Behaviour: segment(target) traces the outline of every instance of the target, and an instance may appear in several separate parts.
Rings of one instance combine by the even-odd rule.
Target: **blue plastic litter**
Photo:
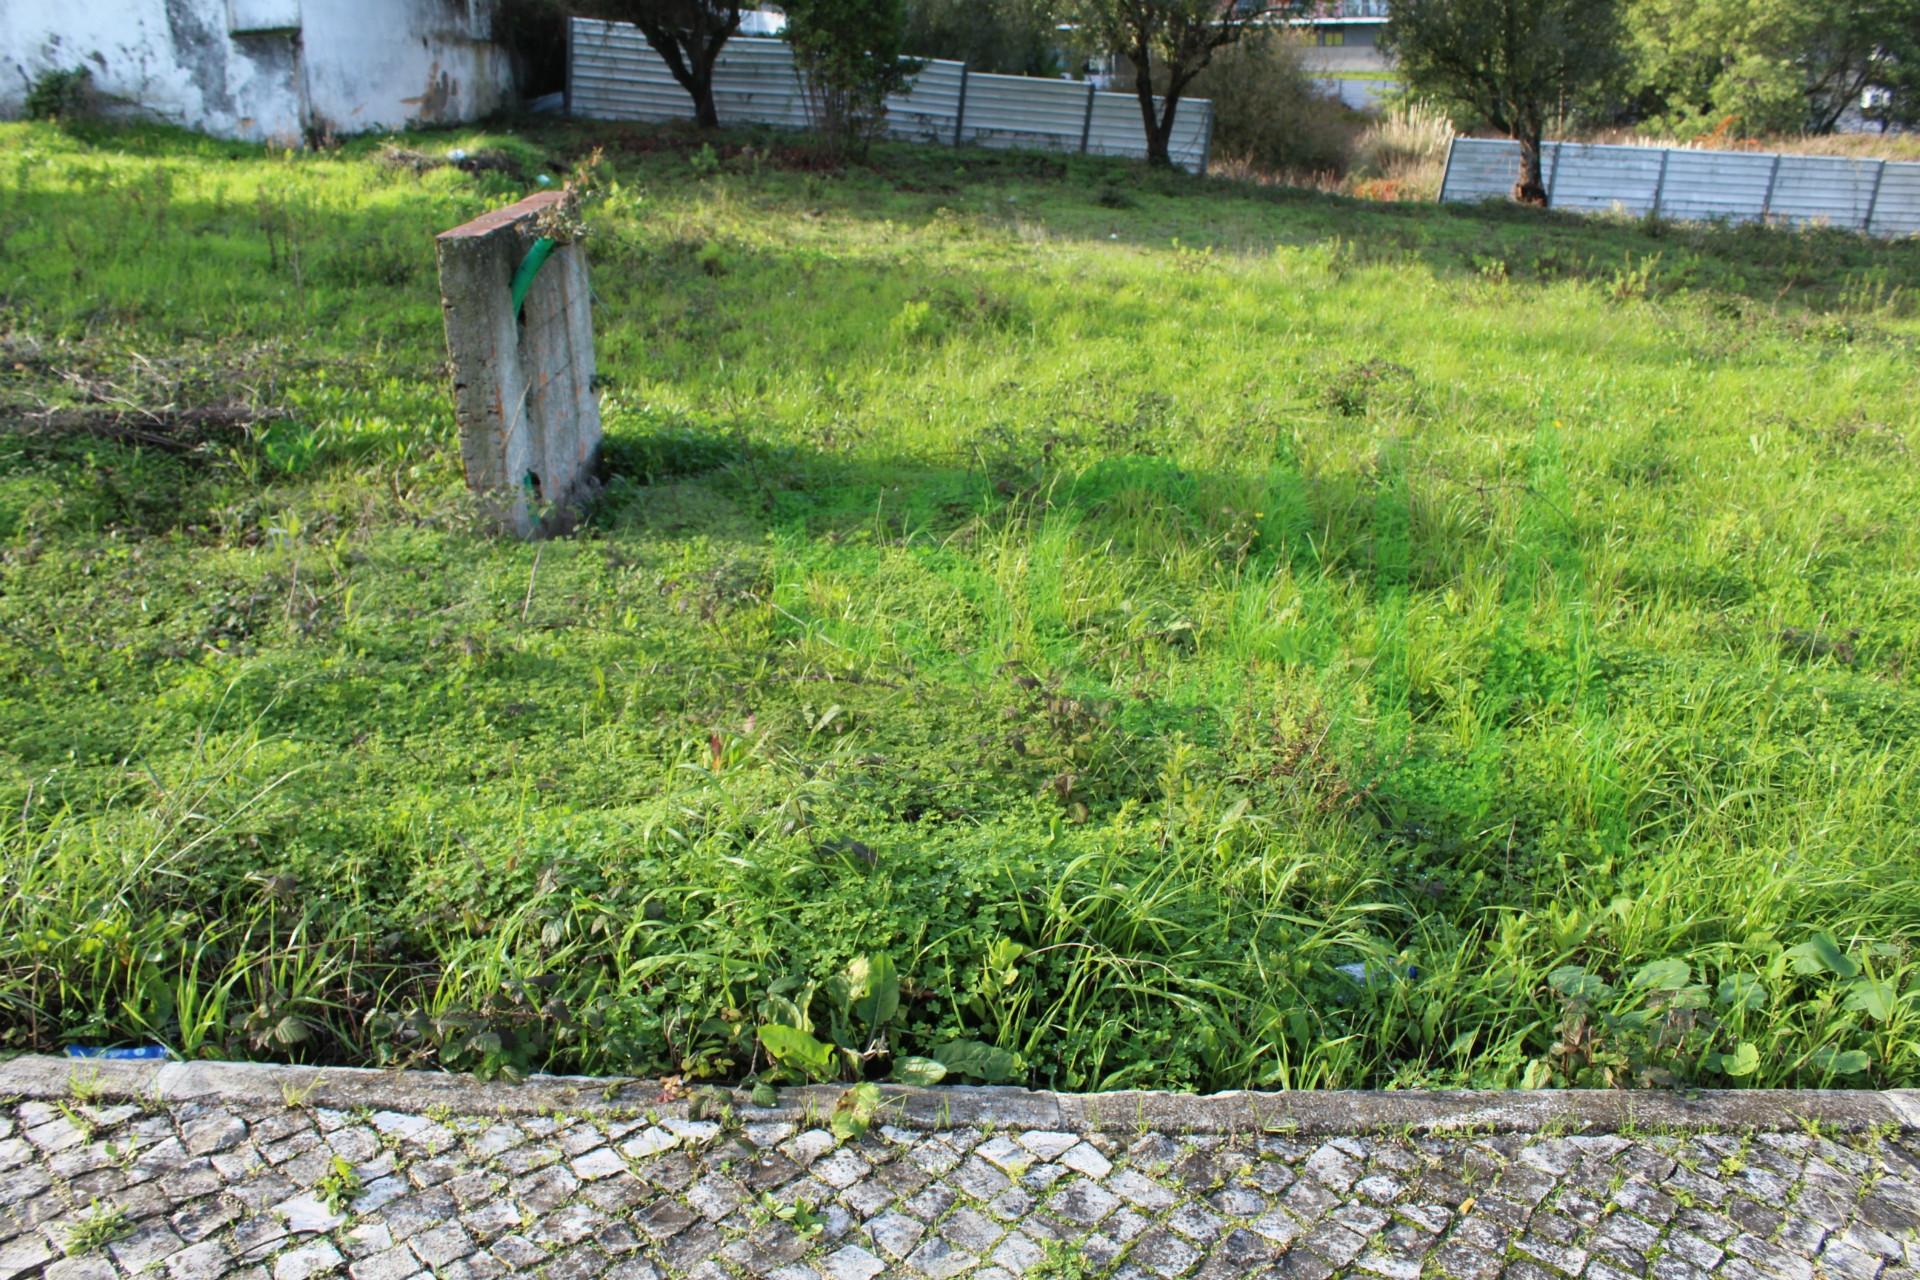
[[[69,1045],[66,1050],[66,1055],[73,1058],[123,1060],[165,1060],[171,1055],[165,1046],[153,1045],[130,1047],[114,1047]]]

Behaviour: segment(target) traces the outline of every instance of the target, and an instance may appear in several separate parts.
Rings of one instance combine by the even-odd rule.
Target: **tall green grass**
[[[3,127],[0,155],[0,1047],[157,1040],[189,1054],[738,1077],[767,1070],[754,1030],[813,1003],[857,956],[890,955],[904,991],[881,1056],[978,1039],[1019,1055],[1025,1080],[1070,1088],[1915,1083],[1920,605],[1913,244],[1341,201],[1154,175],[1110,162],[900,148],[839,173],[775,135],[703,140],[579,127],[284,156],[177,135]],[[607,491],[580,535],[534,547],[487,537],[463,495],[445,382],[429,237],[603,144],[611,151],[590,242],[608,431]],[[247,428],[188,428],[172,413],[213,405],[263,417]],[[504,169],[422,165],[452,147],[500,155]]]

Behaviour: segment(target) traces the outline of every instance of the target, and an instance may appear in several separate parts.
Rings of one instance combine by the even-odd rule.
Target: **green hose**
[[[548,237],[541,237],[534,242],[516,272],[512,282],[512,300],[516,318],[522,314],[527,294],[535,277],[556,246],[556,241]]]

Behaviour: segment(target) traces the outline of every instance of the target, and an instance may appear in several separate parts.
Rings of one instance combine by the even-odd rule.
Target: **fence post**
[[[542,221],[566,204],[562,192],[544,192],[438,235],[435,243],[464,474],[498,525],[521,536],[540,536],[569,529],[596,486],[594,475],[602,441],[602,424],[596,392],[590,280],[582,247],[543,239]],[[523,272],[531,285],[514,283]]]
[[[1200,176],[1206,176],[1210,166],[1211,143],[1214,132],[1216,117],[1215,105],[1210,99],[1207,103],[1206,121],[1201,141]]]
[[[1090,80],[1088,84],[1088,92],[1083,131],[1080,147],[1080,153],[1086,155],[1089,149],[1091,129],[1093,120],[1097,90],[1096,85]]]
[[[1446,192],[1453,162],[1455,150],[1459,139],[1457,134],[1450,137],[1441,186],[1436,198],[1436,203],[1444,203],[1446,199]]]
[[[1651,211],[1652,215],[1657,218],[1661,215],[1664,185],[1672,152],[1671,149],[1662,149],[1661,159]]]
[[[1879,164],[1866,213],[1861,228],[1864,234],[1872,235],[1872,225],[1888,162],[1882,159]]]
[[[956,148],[961,145],[964,123],[970,66],[963,62],[962,67],[962,76],[959,93],[954,131],[953,144]]]
[[[1546,197],[1546,208],[1553,208],[1554,195],[1563,165],[1564,157],[1564,142],[1557,142],[1553,145],[1553,170],[1548,182]]]
[[[1770,176],[1761,214],[1761,220],[1764,224],[1770,220],[1771,206],[1775,191],[1779,171],[1781,166],[1782,156],[1776,153],[1774,157],[1774,162],[1770,172]]]
[[[565,49],[565,77],[563,107],[563,114],[569,118],[573,116],[575,56],[577,43],[580,37],[578,25],[582,19],[571,17],[567,21],[567,37]]]

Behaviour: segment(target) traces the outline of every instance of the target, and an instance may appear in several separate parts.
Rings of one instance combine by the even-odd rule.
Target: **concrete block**
[[[438,264],[463,462],[467,482],[502,528],[525,538],[567,531],[592,493],[601,439],[601,422],[593,381],[595,366],[587,263],[581,244],[560,244],[534,279],[521,315],[514,314],[511,285],[518,267],[537,238],[536,220],[567,197],[548,191],[481,217],[437,237]]]

